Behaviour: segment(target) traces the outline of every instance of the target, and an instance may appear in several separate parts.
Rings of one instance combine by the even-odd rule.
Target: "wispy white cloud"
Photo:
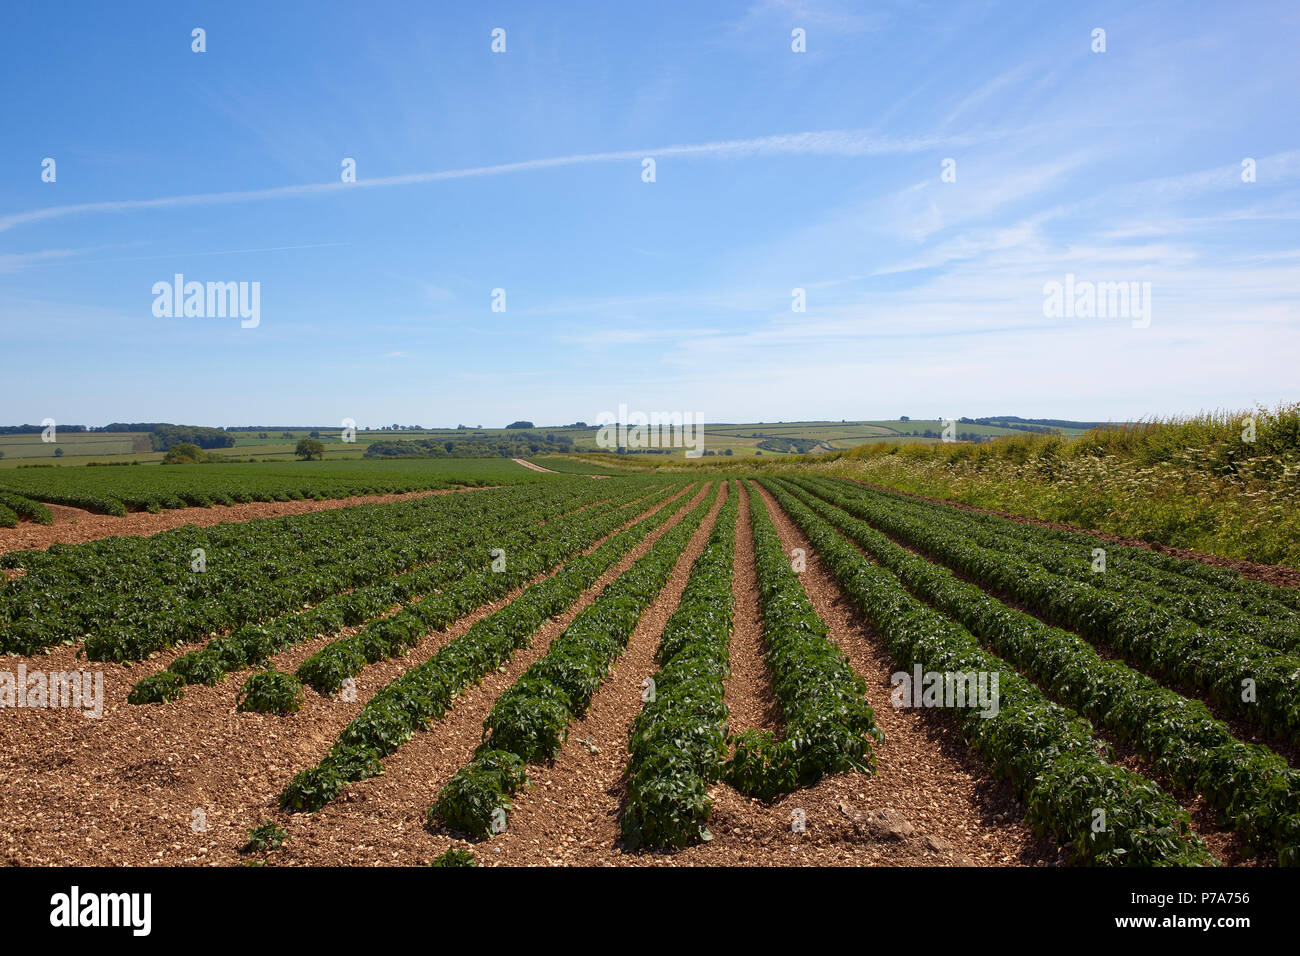
[[[18,253],[0,254],[0,274],[15,274],[37,265],[69,258],[77,255],[80,250],[70,249],[52,249],[28,253]]]
[[[950,111],[944,121],[945,125],[953,123],[963,113],[987,101],[996,94],[1000,94],[1008,87],[1024,82],[1038,72],[1038,67],[1031,63],[1022,63],[999,74],[983,84],[962,98]]]
[[[1289,150],[1256,158],[1256,184],[1245,184],[1242,179],[1243,168],[1241,162],[1169,176],[1147,179],[1122,188],[1127,192],[1146,198],[1155,195],[1165,198],[1180,198],[1217,190],[1242,187],[1246,185],[1272,185],[1293,182],[1300,177],[1300,150]]]
[[[0,232],[19,226],[80,214],[122,212],[292,198],[338,193],[353,190],[393,187],[535,171],[582,165],[637,161],[645,157],[664,158],[730,158],[795,155],[871,156],[914,153],[950,146],[968,145],[1000,135],[995,130],[969,134],[890,137],[859,129],[805,132],[632,150],[580,154],[441,171],[361,179],[353,183],[338,182],[303,184],[252,190],[192,194],[137,200],[103,201],[42,208],[0,217]]]
[[[887,12],[878,8],[867,12],[860,6],[849,3],[840,3],[829,0],[760,0],[750,6],[735,27],[739,30],[749,30],[772,20],[779,20],[792,26],[809,26],[824,27],[839,33],[851,34],[882,27],[892,19]]]

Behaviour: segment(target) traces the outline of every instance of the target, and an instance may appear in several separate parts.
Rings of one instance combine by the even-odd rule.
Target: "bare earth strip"
[[[523,459],[513,458],[512,461],[526,468],[539,472],[551,474],[559,474],[559,473]],[[604,479],[610,477],[609,475],[597,474],[591,474],[582,476],[595,479]]]
[[[149,536],[186,525],[205,527],[227,522],[243,522],[257,519],[331,510],[365,504],[382,504],[429,496],[491,489],[499,485],[468,488],[443,489],[384,495],[356,496],[318,501],[259,502],[226,506],[192,507],[155,513],[131,512],[122,517],[96,514],[76,508],[51,504],[46,506],[55,517],[52,526],[23,521],[15,528],[0,529],[0,554],[13,550],[44,549],[55,543],[74,544],[113,536]]]
[[[730,674],[724,681],[724,697],[729,713],[729,726],[732,733],[738,734],[751,729],[777,730],[781,727],[779,703],[772,690],[771,674],[766,662],[762,631],[761,604],[755,567],[749,498],[742,490],[737,516],[732,588],[735,605],[730,654]]]
[[[887,864],[1049,865],[1064,862],[1064,856],[1053,842],[1035,837],[1009,784],[996,779],[941,712],[922,709],[895,709],[890,703],[891,676],[897,669],[880,639],[855,610],[804,535],[767,492],[752,485],[764,497],[787,553],[798,546],[807,553],[807,570],[799,576],[812,602],[856,672],[868,682],[867,696],[886,739],[876,750],[878,773],[872,777],[851,776],[852,789],[839,804],[812,800],[823,788],[842,789],[843,775],[824,781],[810,791],[787,798],[787,803],[806,809],[809,832],[826,820],[834,831],[870,837],[871,861]]]
[[[0,851],[6,864],[59,865],[233,864],[250,828],[272,812],[279,792],[296,771],[316,763],[374,693],[407,669],[422,662],[477,621],[505,606],[524,590],[525,585],[440,632],[433,632],[403,658],[373,664],[356,677],[356,701],[327,698],[308,690],[301,711],[285,717],[235,712],[235,700],[248,672],[232,674],[216,686],[191,686],[182,701],[165,705],[129,705],[125,698],[137,679],[163,663],[161,658],[142,665],[94,664],[89,669],[103,674],[104,711],[97,720],[70,709],[0,709]],[[69,645],[37,657],[4,657],[0,669],[52,672],[87,669]],[[281,667],[292,666],[336,637],[332,634],[291,649],[275,659]],[[326,862],[350,862],[351,856],[338,856]]]
[[[277,815],[290,835],[288,843],[267,860],[277,865],[412,865],[428,862],[457,842],[451,834],[430,832],[424,825],[426,812],[444,783],[471,758],[481,739],[483,721],[499,696],[539,657],[585,607],[592,603],[604,587],[622,574],[701,499],[707,489],[700,488],[690,503],[652,533],[586,591],[572,608],[545,624],[534,637],[533,645],[516,653],[506,668],[494,673],[456,699],[450,712],[385,759],[385,774],[350,785],[342,797],[313,814]],[[269,815],[275,808],[269,802],[265,809]]]

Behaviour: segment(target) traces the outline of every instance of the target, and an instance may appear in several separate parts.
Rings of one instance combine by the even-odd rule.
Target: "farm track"
[[[679,509],[673,517],[652,532],[600,578],[565,613],[548,621],[535,635],[532,646],[518,651],[504,669],[493,672],[456,698],[449,713],[384,759],[385,773],[350,785],[340,797],[314,813],[285,814],[276,812],[277,802],[271,793],[263,809],[281,819],[291,838],[273,860],[278,865],[413,865],[428,862],[456,842],[450,834],[432,833],[424,826],[425,812],[440,788],[472,756],[481,739],[483,721],[499,696],[534,662],[545,654],[552,641],[598,596],[603,588],[621,575],[691,511],[708,493],[708,483],[693,491],[684,505],[680,493],[664,506]]]
[[[69,709],[0,710],[0,833],[7,865],[230,865],[241,861],[236,851],[247,839],[247,831],[276,805],[275,795],[294,772],[317,761],[375,693],[406,670],[421,663],[477,622],[506,606],[533,583],[550,575],[542,575],[426,638],[406,656],[369,665],[356,678],[355,702],[308,692],[300,712],[284,717],[235,712],[235,698],[248,671],[234,672],[216,686],[193,685],[181,702],[164,705],[130,705],[125,698],[131,687],[154,664],[94,664],[93,669],[104,673],[104,713],[96,720]],[[6,668],[51,671],[85,669],[75,647],[61,646],[42,656],[6,658]],[[336,638],[331,634],[290,649],[275,658],[280,665],[303,658]],[[628,521],[624,528],[663,508],[677,508],[686,489]],[[193,832],[195,810],[202,811],[206,831]],[[342,863],[352,859],[337,856],[325,862]]]
[[[564,472],[558,472],[544,467],[524,459],[516,458],[510,459],[517,464],[534,471],[550,474],[567,474]],[[610,477],[609,475],[599,474],[589,474],[580,476],[595,479],[605,479]],[[579,473],[569,473],[572,474],[581,474]]]
[[[307,499],[283,502],[257,502],[245,504],[194,507],[151,513],[143,511],[129,513],[123,517],[97,514],[77,508],[52,504],[45,505],[55,517],[52,526],[24,521],[14,528],[0,528],[0,554],[11,551],[33,549],[43,550],[55,543],[73,545],[109,537],[147,537],[187,525],[206,527],[224,523],[239,523],[259,519],[332,510],[366,504],[383,504],[424,497],[494,489],[502,486],[477,486],[451,489],[440,489],[384,495],[356,496],[318,501]]]
[[[834,476],[879,491],[899,495],[956,509],[991,515],[1022,524],[1027,524],[1049,529],[1085,534],[1113,544],[1142,549],[1185,560],[1193,561],[1238,572],[1242,577],[1281,587],[1300,588],[1300,569],[1279,565],[1269,565],[1171,546],[1064,523],[1044,520],[1004,511],[976,506],[898,489],[846,476]]]
[[[520,458],[510,459],[515,463],[533,471],[550,474],[558,474],[557,472]]]

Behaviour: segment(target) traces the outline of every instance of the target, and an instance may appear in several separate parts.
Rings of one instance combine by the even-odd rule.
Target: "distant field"
[[[356,432],[354,442],[342,442],[339,428],[318,428],[286,429],[267,429],[265,438],[258,432],[230,432],[235,445],[210,451],[228,460],[254,460],[281,459],[292,462],[298,440],[315,436],[324,446],[326,459],[354,459],[362,457],[371,442],[383,440],[464,439],[469,436],[494,437],[509,434],[511,429],[475,429],[377,430]],[[61,464],[85,464],[91,462],[139,461],[143,464],[161,462],[164,452],[153,452],[148,433],[78,432],[58,432],[56,443],[42,442],[40,434],[0,435],[0,468],[13,468],[58,457]],[[539,428],[532,430],[542,434],[581,436],[584,430]],[[587,443],[595,449],[593,429]]]
[[[941,420],[913,420],[906,422],[880,420],[705,424],[704,449],[723,456],[730,449],[732,457],[787,456],[793,452],[760,447],[761,443],[791,439],[821,443],[809,453],[820,454],[846,450],[874,442],[929,443],[940,440],[944,424]],[[342,442],[340,428],[268,428],[262,431],[228,433],[236,440],[234,446],[213,451],[229,461],[293,460],[298,440],[315,436],[323,445],[326,460],[360,459],[373,441],[497,439],[520,430],[486,428],[356,431],[355,442]],[[152,451],[148,433],[83,433],[61,432],[56,443],[42,443],[40,435],[0,435],[0,470],[54,458],[61,451],[60,464],[137,461],[147,465],[160,462],[164,453]],[[575,453],[604,451],[596,443],[599,429],[539,426],[528,430],[546,439],[567,438],[573,441]],[[1006,426],[956,423],[958,435],[989,437],[1026,433]],[[1062,428],[1066,437],[1077,437],[1083,429]],[[636,455],[637,459],[664,457]],[[680,451],[671,457],[682,458]]]
[[[139,433],[96,433],[65,432],[57,434],[57,442],[43,442],[40,434],[0,434],[0,450],[3,454],[0,465],[11,465],[39,459],[53,459],[61,449],[64,459],[82,459],[130,457],[133,452],[152,456],[148,434]]]

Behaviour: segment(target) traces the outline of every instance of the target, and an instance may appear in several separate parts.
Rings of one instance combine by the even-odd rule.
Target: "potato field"
[[[331,474],[322,479],[198,470],[184,489],[157,468],[76,469],[97,483],[65,487],[40,470],[6,472],[1,495],[19,527],[0,531],[0,804],[6,863],[34,865],[695,865],[1264,866],[1300,864],[1300,593],[1211,565],[809,473],[736,477],[720,471],[593,476],[541,472],[509,462],[455,462],[464,474]],[[83,508],[99,522],[154,521],[125,534],[91,524],[74,540],[55,536]],[[296,512],[239,514],[240,501],[297,497]]]

